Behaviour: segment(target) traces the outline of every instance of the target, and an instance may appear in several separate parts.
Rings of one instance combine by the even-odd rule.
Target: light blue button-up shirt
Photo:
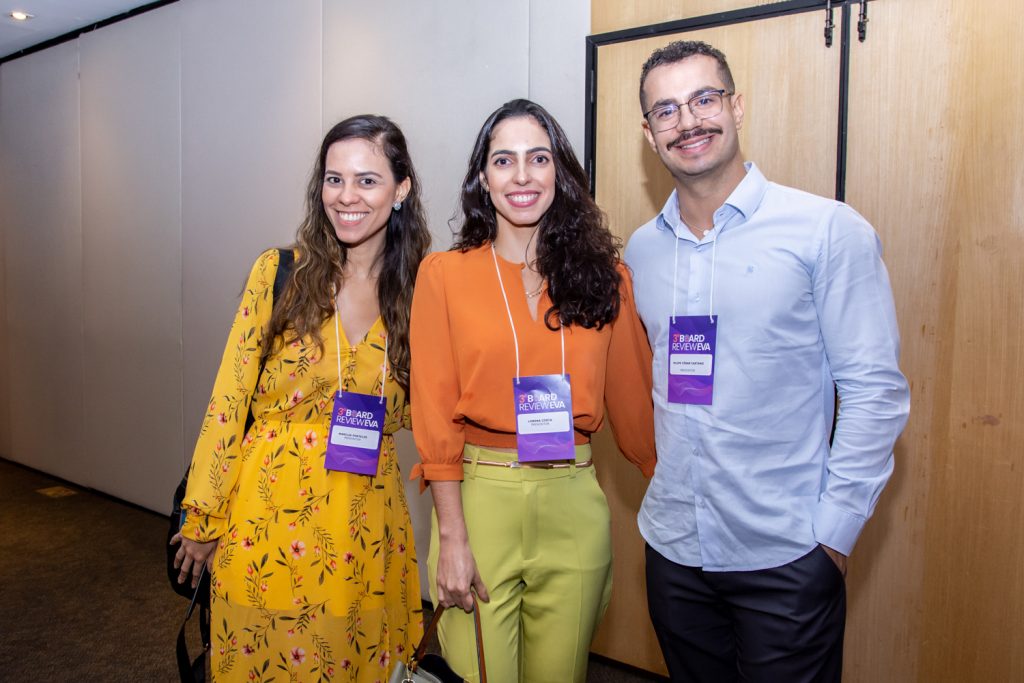
[[[819,543],[849,555],[893,468],[893,445],[907,421],[910,389],[898,366],[899,338],[889,279],[881,257],[880,241],[871,226],[848,205],[768,182],[754,164],[748,162],[746,176],[714,215],[714,228],[698,241],[680,219],[675,191],[660,214],[631,236],[624,258],[633,271],[636,303],[653,349],[654,398],[658,463],[638,516],[641,534],[654,549],[676,563],[718,571],[752,570],[781,566],[802,556]],[[678,405],[667,401],[669,320],[672,315],[708,315],[711,298],[718,320],[712,405]],[[828,445],[834,414],[834,386],[841,399],[833,444]]]

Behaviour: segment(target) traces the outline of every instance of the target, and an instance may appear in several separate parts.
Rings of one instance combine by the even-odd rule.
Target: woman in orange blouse
[[[615,240],[587,190],[587,179],[560,127],[542,107],[526,100],[513,100],[489,116],[477,138],[462,191],[462,225],[451,252],[430,254],[421,265],[413,300],[411,330],[413,426],[422,464],[412,474],[424,476],[436,503],[428,565],[434,604],[472,609],[471,589],[479,597],[488,671],[493,681],[585,681],[588,646],[609,599],[611,558],[609,511],[590,458],[590,435],[603,426],[605,401],[621,450],[649,477],[653,472],[655,455],[650,390],[650,349],[633,307],[629,272],[618,260]],[[469,680],[477,680],[472,617],[451,609],[443,616],[439,631],[442,648],[452,667]]]

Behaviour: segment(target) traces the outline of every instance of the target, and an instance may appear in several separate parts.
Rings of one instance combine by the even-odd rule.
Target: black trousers
[[[712,572],[671,562],[647,545],[646,552],[646,575],[649,612],[673,683],[726,683],[737,681],[764,683],[840,683],[846,606],[845,582],[838,568],[820,546],[804,556],[784,566],[763,570],[738,572]]]

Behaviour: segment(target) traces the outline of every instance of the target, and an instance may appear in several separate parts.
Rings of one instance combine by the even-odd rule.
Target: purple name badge
[[[712,405],[717,323],[718,316],[698,315],[694,316],[676,316],[670,319],[668,353],[668,402],[677,404]]]
[[[574,428],[569,375],[552,375],[525,376],[513,381],[516,422],[518,459],[520,462],[575,459]]]
[[[386,406],[386,402],[381,397],[349,392],[339,393],[335,397],[325,461],[325,469],[373,476],[377,473]]]

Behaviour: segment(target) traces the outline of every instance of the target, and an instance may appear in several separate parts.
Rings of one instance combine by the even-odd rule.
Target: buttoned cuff
[[[814,537],[817,543],[824,545],[845,555],[849,556],[867,520],[859,515],[852,514],[826,501],[821,500],[815,510],[812,522]]]

